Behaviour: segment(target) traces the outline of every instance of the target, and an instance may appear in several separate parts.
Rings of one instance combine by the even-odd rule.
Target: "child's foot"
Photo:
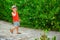
[[[10,32],[13,33],[13,31],[14,30],[10,29]]]
[[[17,34],[22,34],[18,32]]]

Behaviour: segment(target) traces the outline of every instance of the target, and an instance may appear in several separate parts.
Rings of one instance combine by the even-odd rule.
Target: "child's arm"
[[[15,16],[16,14],[17,13],[13,13],[12,11],[12,16]]]

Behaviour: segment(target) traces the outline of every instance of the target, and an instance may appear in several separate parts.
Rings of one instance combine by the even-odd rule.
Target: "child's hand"
[[[15,16],[16,14],[12,12],[12,16]]]

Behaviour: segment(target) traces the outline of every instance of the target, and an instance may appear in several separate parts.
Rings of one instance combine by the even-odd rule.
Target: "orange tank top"
[[[19,21],[18,11],[17,13],[16,11],[16,15],[11,17],[13,17],[13,22],[15,22]],[[14,13],[14,12],[13,11],[13,13]]]

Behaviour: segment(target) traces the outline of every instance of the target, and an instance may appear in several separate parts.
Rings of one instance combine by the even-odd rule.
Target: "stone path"
[[[43,31],[42,30],[38,30],[26,28],[20,27],[19,32],[23,33],[22,34],[18,34],[14,33],[16,32],[15,30],[13,34],[11,34],[9,30],[11,30],[9,29],[13,27],[13,25],[12,24],[7,22],[1,21],[0,22],[0,40],[34,40],[35,38],[39,38],[43,33]],[[47,33],[48,37],[52,38],[55,34],[56,38],[57,36],[57,40],[60,40],[60,33],[58,32],[49,31],[51,32]]]

